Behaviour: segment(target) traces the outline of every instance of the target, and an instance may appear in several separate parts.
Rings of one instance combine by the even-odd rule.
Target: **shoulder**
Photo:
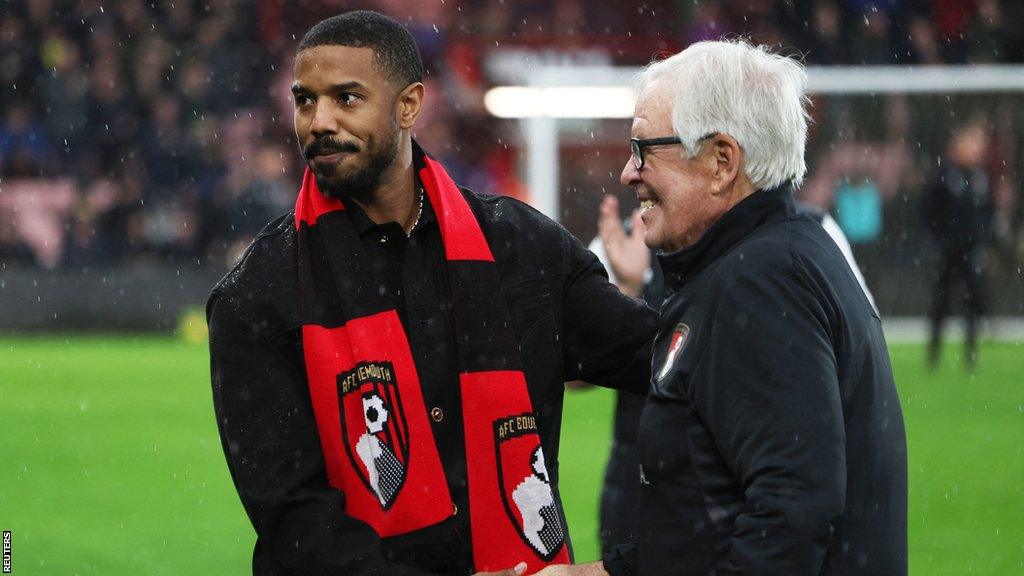
[[[256,236],[239,259],[228,273],[214,286],[213,291],[236,290],[260,280],[268,265],[280,265],[285,258],[281,258],[289,246],[294,247],[295,241],[294,214],[288,213],[267,224]]]
[[[515,285],[524,281],[539,278],[564,278],[570,275],[586,250],[579,241],[561,225],[527,204],[511,197],[484,195],[463,188],[464,194],[479,221],[503,280],[508,285]]]
[[[297,247],[293,213],[288,213],[267,224],[256,236],[253,241],[232,268],[212,289],[210,303],[218,299],[225,299],[231,302],[232,307],[259,319],[266,328],[273,329],[279,324],[289,324],[297,315],[298,298],[297,289]]]
[[[544,237],[560,237],[569,233],[561,225],[528,204],[511,197],[477,193],[467,188],[460,188],[479,219],[486,232],[514,233],[534,241]]]
[[[755,286],[771,280],[786,282],[798,282],[806,286],[815,282],[811,269],[829,268],[846,266],[845,260],[836,244],[822,226],[809,214],[797,213],[765,224],[753,232],[722,257],[715,273],[725,290],[738,282],[751,281],[747,284]]]

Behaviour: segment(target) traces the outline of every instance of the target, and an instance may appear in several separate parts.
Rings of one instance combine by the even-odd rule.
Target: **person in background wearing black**
[[[943,324],[948,313],[950,292],[959,280],[964,282],[963,305],[965,316],[965,365],[971,370],[977,362],[977,325],[986,303],[985,268],[987,251],[993,235],[994,204],[992,194],[992,183],[986,168],[988,133],[983,123],[975,122],[960,127],[953,133],[946,156],[940,164],[935,179],[925,191],[923,209],[926,228],[934,236],[939,248],[939,268],[929,315],[931,332],[927,361],[930,369],[936,369],[940,359]]]
[[[641,491],[638,541],[621,545],[594,564],[546,567],[540,575],[784,574],[793,576],[907,574],[907,460],[903,418],[880,320],[837,245],[812,217],[798,213],[792,191],[806,173],[804,150],[807,136],[806,75],[800,63],[740,41],[701,42],[648,67],[641,75],[632,129],[631,153],[620,180],[635,191],[641,206],[646,245],[666,252],[659,257],[669,296],[663,304],[652,360],[652,378],[638,433]]]
[[[232,271],[216,285],[207,306],[215,413],[232,479],[257,534],[252,569],[256,575],[313,574],[465,575],[476,572],[513,576],[573,560],[558,489],[558,441],[565,381],[577,379],[644,392],[649,375],[650,342],[657,326],[654,312],[612,286],[595,256],[561,226],[514,199],[479,195],[461,187],[410,137],[425,100],[421,55],[407,29],[386,16],[361,10],[330,18],[314,26],[299,42],[293,74],[295,135],[308,165],[293,212],[276,220],[262,230]]]

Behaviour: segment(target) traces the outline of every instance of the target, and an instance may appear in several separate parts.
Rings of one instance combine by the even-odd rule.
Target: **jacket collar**
[[[788,182],[775,188],[756,191],[728,211],[705,232],[695,244],[677,251],[659,255],[659,261],[665,274],[666,285],[677,289],[685,280],[724,254],[753,231],[765,223],[795,213],[792,183]]]
[[[436,222],[435,214],[432,206],[423,189],[423,185],[419,176],[419,171],[425,166],[424,157],[428,155],[417,142],[412,139],[414,191],[424,194],[423,203],[423,211],[416,227],[416,231],[426,227]],[[387,223],[379,225],[373,222],[357,203],[351,202],[346,204],[346,210],[358,234],[362,236],[373,230],[393,223]]]

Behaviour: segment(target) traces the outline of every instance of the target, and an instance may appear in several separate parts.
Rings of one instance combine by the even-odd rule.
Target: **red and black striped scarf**
[[[369,524],[382,537],[404,534],[442,522],[455,513],[421,389],[421,375],[414,361],[405,331],[394,307],[378,291],[366,253],[341,201],[321,195],[311,172],[307,168],[296,205],[302,338],[308,382],[330,484],[345,493],[345,512]],[[456,338],[467,467],[473,555],[476,571],[494,571],[527,561],[529,574],[548,564],[569,562],[566,540],[541,452],[538,430],[492,252],[465,197],[440,164],[428,156],[414,143],[414,166],[439,223],[452,297],[452,318]]]

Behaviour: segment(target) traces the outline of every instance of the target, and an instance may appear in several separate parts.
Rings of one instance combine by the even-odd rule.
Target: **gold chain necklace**
[[[411,233],[416,227],[421,218],[423,212],[424,198],[424,193],[421,187],[419,194],[419,205],[417,215],[415,220],[409,230],[406,234],[407,238],[411,237]]]

